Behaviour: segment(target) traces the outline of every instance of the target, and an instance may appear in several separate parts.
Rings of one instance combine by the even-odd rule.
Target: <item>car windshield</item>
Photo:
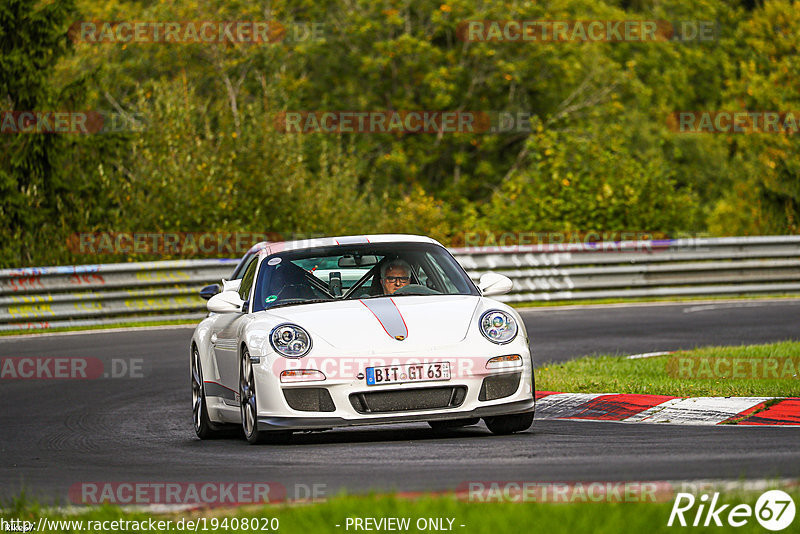
[[[324,247],[278,253],[264,259],[255,284],[253,310],[257,311],[284,306],[351,299],[412,296],[417,295],[478,295],[477,289],[462,268],[443,247],[429,243],[387,243]]]

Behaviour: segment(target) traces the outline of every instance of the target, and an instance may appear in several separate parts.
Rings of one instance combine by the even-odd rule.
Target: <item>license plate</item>
[[[438,362],[436,363],[406,364],[393,366],[373,367],[366,368],[366,381],[367,385],[379,385],[406,382],[441,381],[450,379],[450,362]]]

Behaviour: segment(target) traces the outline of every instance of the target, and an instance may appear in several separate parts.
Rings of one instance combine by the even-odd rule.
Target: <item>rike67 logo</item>
[[[702,494],[698,500],[691,493],[678,493],[672,508],[667,525],[672,526],[676,524],[682,526],[721,526],[725,524],[735,527],[740,527],[748,523],[753,516],[763,528],[773,531],[782,531],[792,524],[796,511],[795,504],[790,495],[780,490],[771,490],[761,494],[754,507],[747,504],[732,505],[719,503],[720,493],[714,493],[710,498],[708,494]]]

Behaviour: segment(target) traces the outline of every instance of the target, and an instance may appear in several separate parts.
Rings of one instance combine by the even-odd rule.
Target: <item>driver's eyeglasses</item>
[[[410,276],[388,276],[384,279],[389,283],[395,283],[399,282],[404,283],[408,283],[410,279]]]

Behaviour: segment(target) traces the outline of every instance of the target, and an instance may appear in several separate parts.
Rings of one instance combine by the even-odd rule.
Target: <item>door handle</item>
[[[216,344],[218,338],[216,333],[213,333],[211,337],[211,344],[214,345]]]

